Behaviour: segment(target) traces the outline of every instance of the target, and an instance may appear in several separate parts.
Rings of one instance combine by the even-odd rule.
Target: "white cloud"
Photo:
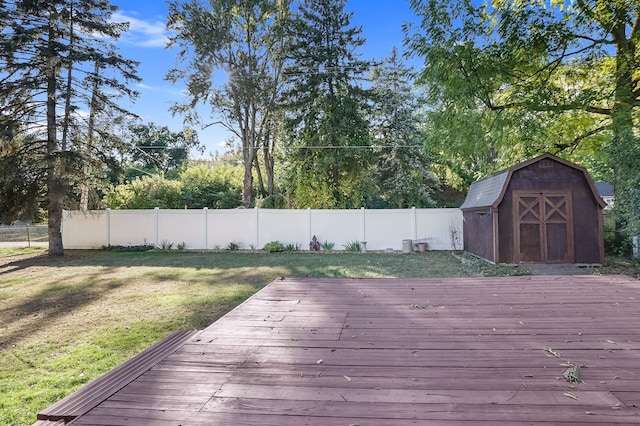
[[[122,35],[121,41],[142,47],[165,47],[168,41],[168,35],[165,22],[158,20],[153,21],[140,19],[134,16],[137,12],[119,11],[112,15],[113,22],[128,22],[130,26],[128,31]]]
[[[161,86],[145,84],[141,82],[136,84],[137,88],[140,90],[163,93],[167,94],[173,97],[178,97],[182,96],[187,92],[178,89],[173,86],[169,86],[163,85]]]

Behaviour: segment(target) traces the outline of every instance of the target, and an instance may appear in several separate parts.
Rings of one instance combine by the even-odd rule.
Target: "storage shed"
[[[462,206],[463,216],[464,250],[495,263],[509,264],[528,263],[558,263],[601,264],[604,259],[602,212],[605,204],[599,196],[587,171],[582,167],[547,153],[473,183]]]

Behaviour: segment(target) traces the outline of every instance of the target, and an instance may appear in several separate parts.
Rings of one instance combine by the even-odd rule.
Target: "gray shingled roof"
[[[603,181],[596,181],[598,182],[594,182],[594,187],[595,185],[596,190],[600,196],[613,196],[614,194],[614,189],[613,185]]]
[[[509,173],[509,169],[503,171],[472,183],[466,198],[460,208],[463,209],[479,208],[492,206],[499,198],[506,183]]]

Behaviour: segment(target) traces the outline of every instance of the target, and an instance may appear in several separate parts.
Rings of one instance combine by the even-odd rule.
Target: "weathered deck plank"
[[[419,425],[596,424],[640,424],[640,282],[625,276],[533,276],[523,277],[455,279],[281,279],[268,286],[87,413],[74,420],[73,425],[111,424],[116,425],[161,424],[202,425]],[[569,363],[581,365],[582,383],[568,383],[562,376]]]

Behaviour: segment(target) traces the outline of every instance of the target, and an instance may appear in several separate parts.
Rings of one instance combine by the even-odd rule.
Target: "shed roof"
[[[594,182],[595,187],[597,191],[600,196],[613,196],[614,194],[614,189],[613,185],[612,185],[607,182],[601,181],[596,181],[598,182]]]
[[[501,198],[502,191],[506,184],[509,173],[508,169],[487,177],[473,183],[472,184],[466,197],[464,202],[460,208],[465,209],[477,208],[491,206],[498,200]]]
[[[601,200],[597,191],[586,169],[573,163],[555,156],[549,153],[546,153],[527,161],[522,162],[502,171],[472,183],[464,203],[460,206],[461,210],[491,207],[497,207],[502,200],[507,186],[513,172],[545,159],[550,159],[557,162],[580,171],[584,176],[596,200],[602,208],[606,204]]]

